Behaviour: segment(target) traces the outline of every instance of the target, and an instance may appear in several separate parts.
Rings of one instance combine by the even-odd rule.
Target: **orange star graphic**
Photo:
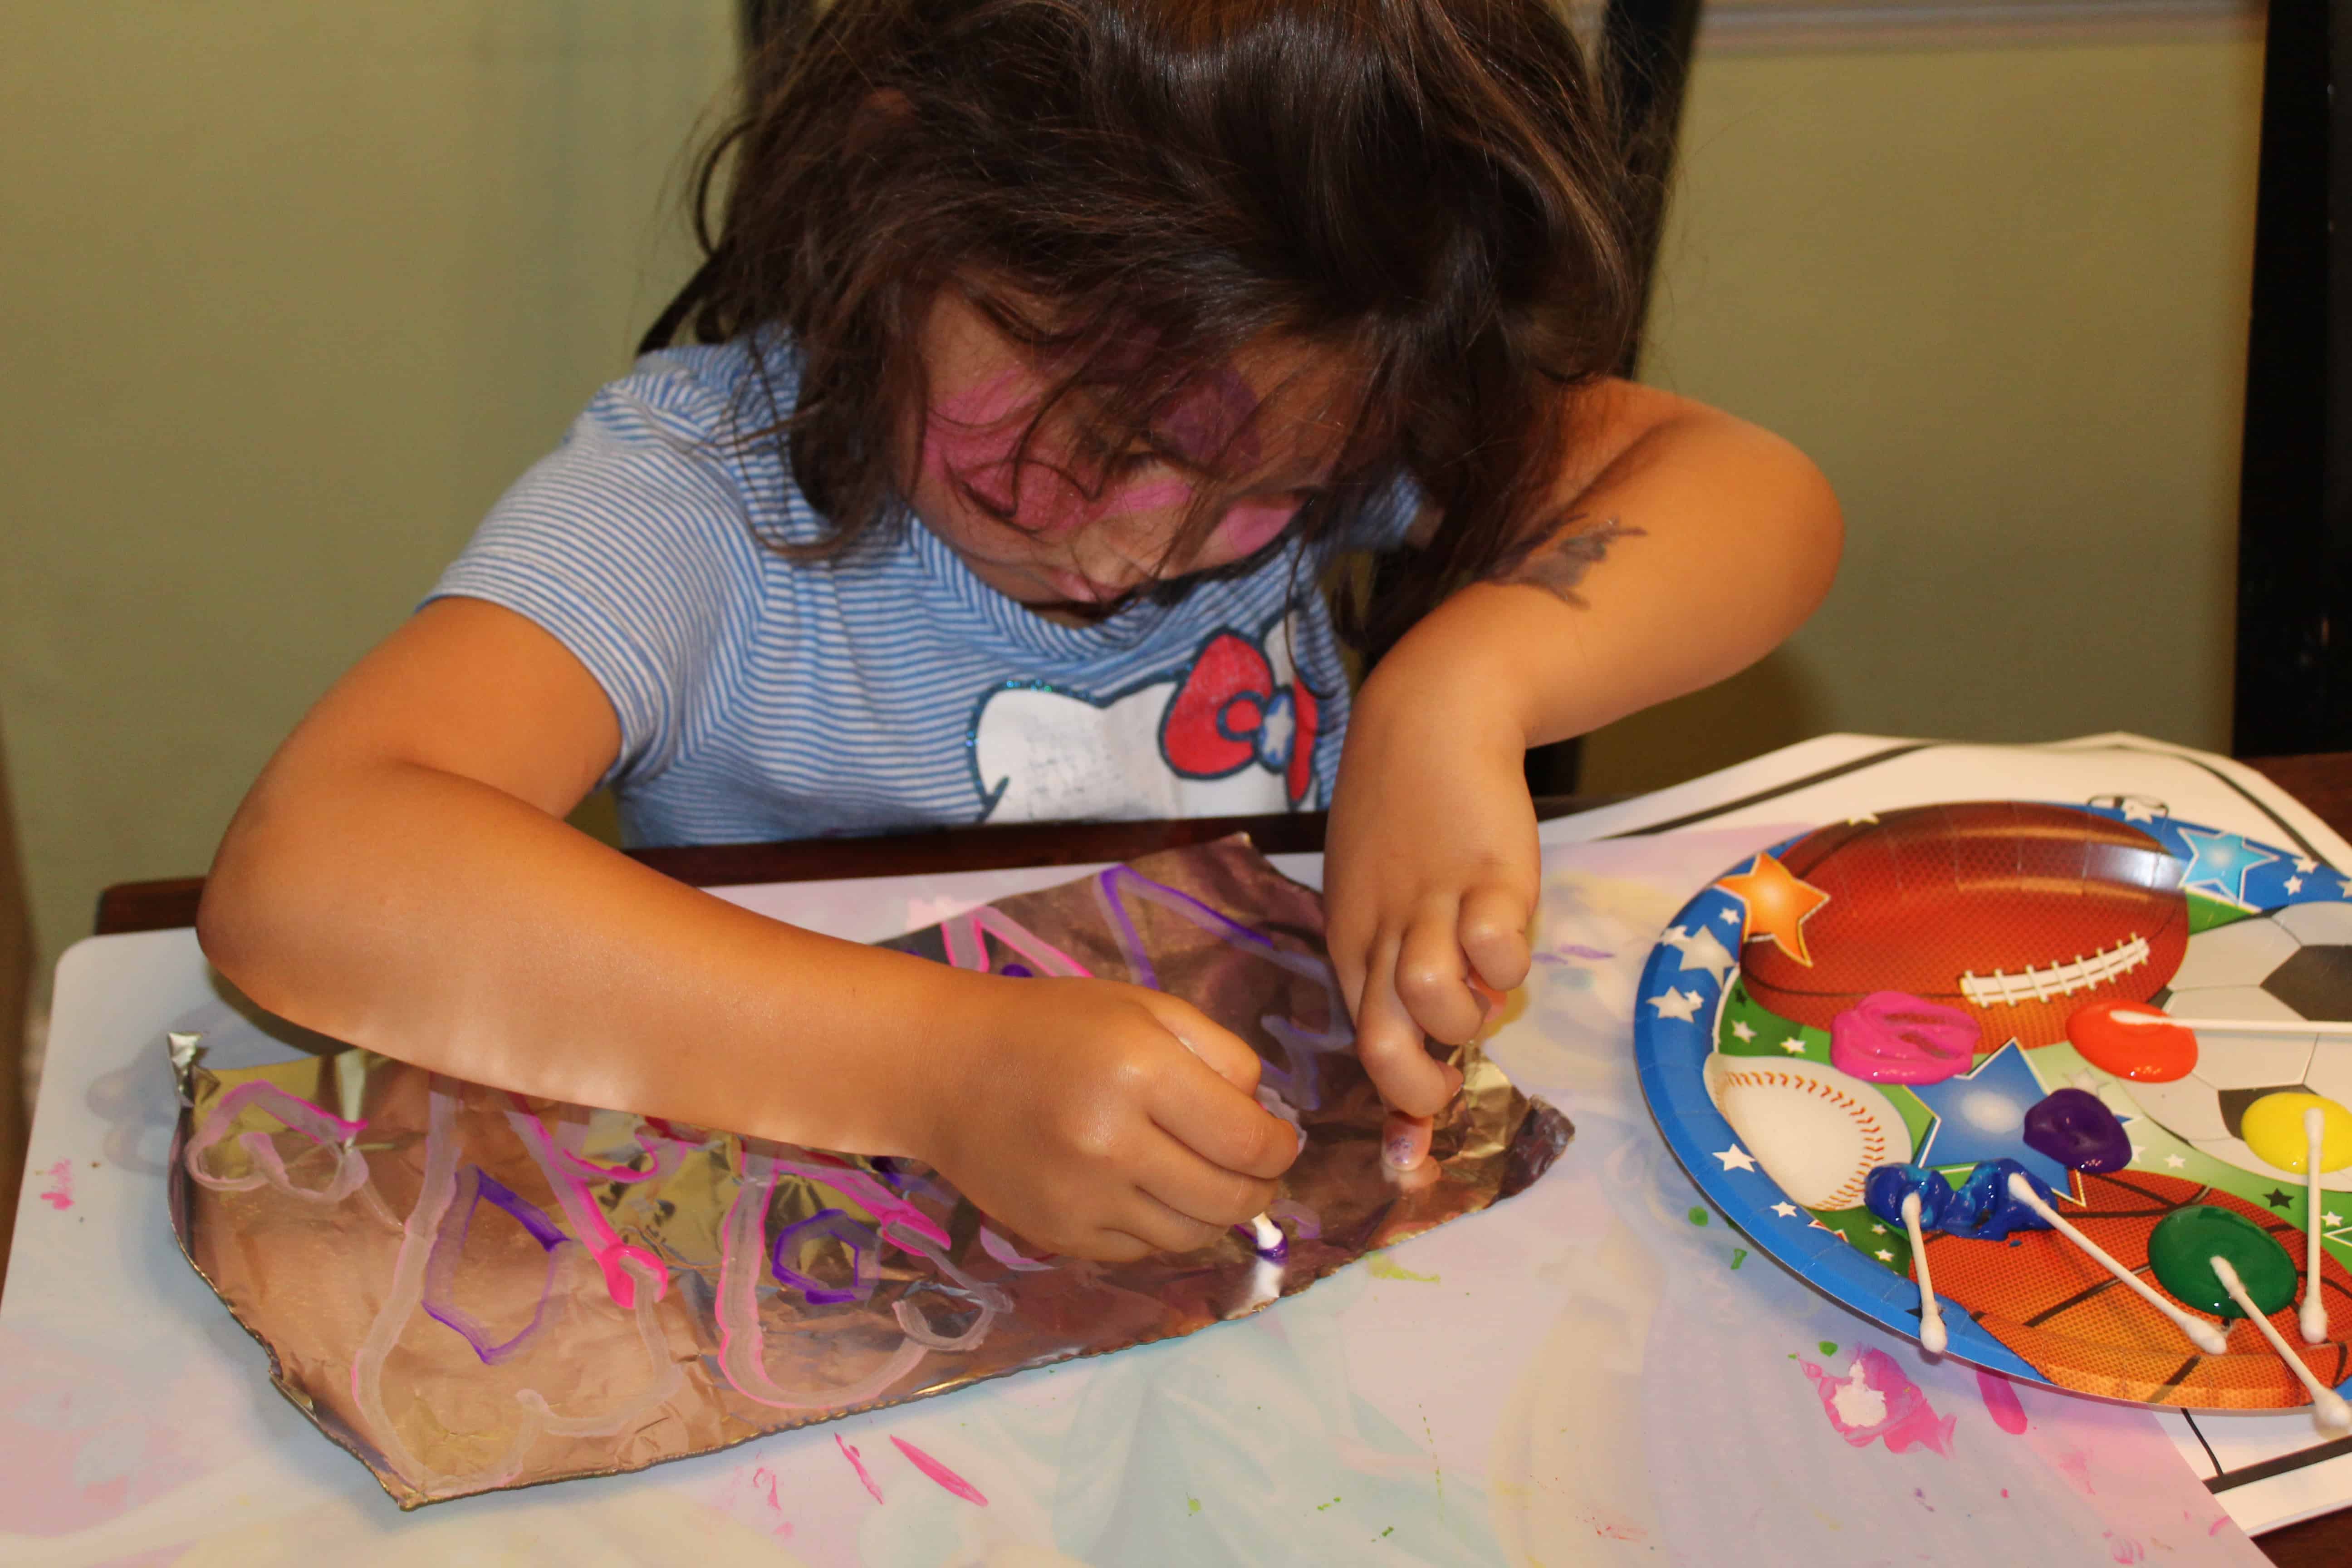
[[[1803,938],[1802,924],[1832,898],[1829,894],[1801,880],[1769,853],[1759,853],[1750,871],[1720,879],[1716,885],[1742,898],[1747,908],[1741,941],[1772,940],[1796,963],[1810,968],[1812,963]]]

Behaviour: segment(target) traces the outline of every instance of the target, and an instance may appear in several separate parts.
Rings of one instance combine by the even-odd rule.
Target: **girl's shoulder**
[[[606,470],[616,482],[661,475],[672,484],[688,482],[731,503],[726,508],[756,534],[780,543],[803,543],[823,529],[793,483],[782,426],[797,402],[798,360],[788,342],[676,345],[640,356],[629,372],[601,387],[572,426],[558,455]]]

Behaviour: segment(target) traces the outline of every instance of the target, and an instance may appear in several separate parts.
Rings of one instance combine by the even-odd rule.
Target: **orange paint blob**
[[[2143,1003],[2106,1000],[2086,1004],[2067,1017],[2066,1038],[2090,1064],[2120,1078],[2135,1081],[2168,1082],[2186,1077],[2197,1066],[2199,1048],[2193,1030],[2171,1020],[2159,1009]]]

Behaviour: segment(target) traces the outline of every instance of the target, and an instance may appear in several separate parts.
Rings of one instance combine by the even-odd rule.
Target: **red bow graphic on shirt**
[[[1172,770],[1183,777],[1217,778],[1232,774],[1254,762],[1283,776],[1290,804],[1295,807],[1305,800],[1313,782],[1312,762],[1318,732],[1319,703],[1304,683],[1276,684],[1271,666],[1260,647],[1228,630],[1209,639],[1163,714],[1160,746]]]

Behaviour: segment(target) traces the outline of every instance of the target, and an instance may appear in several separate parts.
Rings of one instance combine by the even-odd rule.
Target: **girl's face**
[[[1150,447],[1102,456],[1087,449],[1084,389],[1064,399],[1036,428],[1016,476],[1016,454],[1052,384],[1029,355],[952,288],[935,297],[922,344],[931,397],[908,497],[915,514],[990,586],[1054,619],[1095,619],[1150,581],[1213,569],[1255,553],[1287,528],[1309,491],[1324,481],[1346,433],[1340,413],[1346,379],[1338,367],[1298,351],[1267,350],[1203,374],[1153,426]],[[1208,472],[1225,475],[1241,488],[1202,542],[1172,559],[1168,553]],[[1261,393],[1280,382],[1285,393],[1273,406],[1261,406]]]

